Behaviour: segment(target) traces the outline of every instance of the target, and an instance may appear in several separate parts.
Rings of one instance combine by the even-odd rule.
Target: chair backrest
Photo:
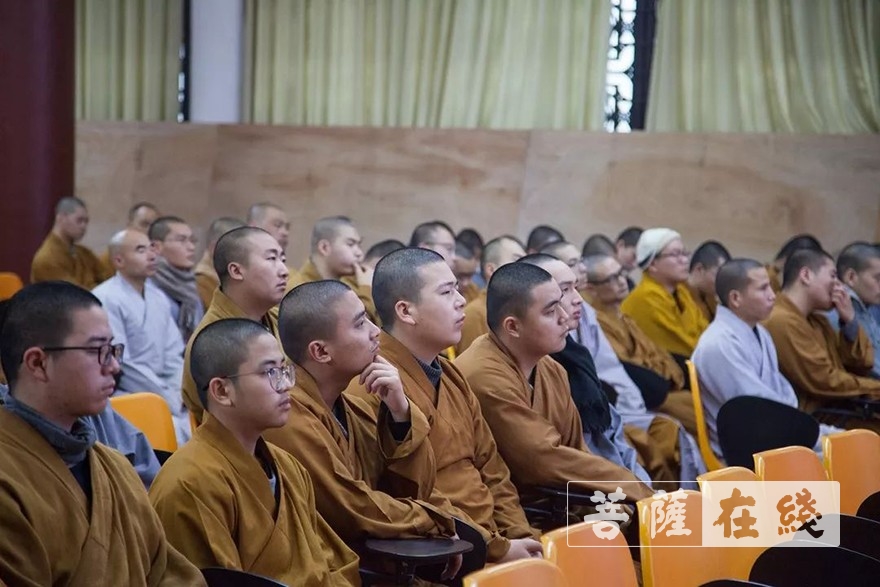
[[[753,453],[789,446],[803,446],[811,449],[815,446],[819,436],[819,426],[815,419],[796,408],[765,398],[754,396],[738,396],[724,403],[720,408],[717,419],[718,438],[724,459],[730,466],[753,467]]]
[[[557,566],[547,560],[537,559],[523,559],[490,567],[467,575],[463,580],[463,587],[568,587],[569,584],[562,572]]]
[[[755,472],[745,467],[732,466],[720,469],[715,471],[711,471],[698,476],[697,481],[701,484],[708,481],[757,481],[759,480]]]
[[[284,587],[284,584],[273,579],[237,570],[215,567],[200,569],[209,587]]]
[[[695,491],[684,491],[684,510],[687,528],[691,531],[690,535],[668,535],[664,532],[657,532],[652,536],[651,527],[655,514],[651,504],[665,500],[662,496],[656,495],[638,502],[640,533],[641,566],[644,587],[670,587],[695,586],[719,579],[747,579],[753,562],[763,549],[744,547],[718,547],[702,546],[702,495]]]
[[[702,457],[709,471],[717,470],[725,466],[718,458],[711,447],[700,395],[700,391],[698,377],[695,365],[690,359],[685,362],[687,368],[692,398],[694,406],[697,431],[697,442]]]
[[[791,446],[761,452],[754,454],[755,471],[759,479],[766,481],[827,481],[827,475],[817,455],[813,450],[800,446]]]
[[[153,448],[160,451],[174,452],[177,448],[177,442],[171,412],[165,400],[157,394],[146,392],[139,392],[130,394],[115,396],[110,399],[111,405],[115,411],[144,433]]]
[[[5,300],[10,298],[21,289],[23,288],[23,283],[20,277],[16,274],[12,272],[0,272],[0,300]]]
[[[638,583],[635,569],[626,540],[620,532],[609,540],[600,537],[594,529],[599,522],[591,521],[576,524],[544,534],[541,538],[544,548],[544,558],[560,568],[570,585],[582,584],[585,577],[590,577],[592,582],[609,587],[637,587]]]
[[[829,435],[823,438],[824,465],[830,480],[840,482],[840,501],[841,513],[855,515],[863,501],[870,495],[880,491],[880,435],[868,429],[857,429]]]

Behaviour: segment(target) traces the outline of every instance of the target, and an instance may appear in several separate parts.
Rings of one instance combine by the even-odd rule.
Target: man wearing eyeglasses
[[[247,318],[261,323],[277,336],[277,306],[283,297],[287,288],[289,273],[284,261],[283,251],[278,241],[265,231],[254,227],[242,227],[231,230],[219,238],[214,250],[214,266],[221,284],[215,291],[210,305],[195,333],[212,323],[225,318]],[[187,345],[184,357],[184,371],[182,385],[184,401],[197,422],[201,422],[203,407],[194,381],[190,371],[190,355],[192,343],[192,338]]]
[[[348,548],[315,509],[315,492],[306,469],[288,453],[262,440],[264,431],[285,425],[291,413],[291,402],[288,392],[295,378],[274,335],[260,323],[236,317],[215,322],[202,329],[192,343],[190,358],[193,377],[206,412],[190,443],[175,452],[164,465],[150,489],[150,499],[164,525],[170,543],[199,568],[224,567],[275,579],[287,585],[359,586],[358,556]]]
[[[0,409],[0,526],[4,533],[0,545],[0,583],[14,585],[206,585],[199,571],[168,543],[159,518],[151,506],[138,475],[124,456],[96,441],[96,434],[83,418],[101,413],[108,404],[124,348],[114,342],[108,319],[98,299],[87,291],[69,283],[55,281],[30,285],[13,296],[0,338],[0,359],[10,385],[10,395]]]
[[[691,295],[686,285],[689,274],[689,264],[690,252],[684,248],[680,234],[668,228],[652,228],[643,232],[637,244],[637,261],[643,273],[641,281],[621,305],[622,312],[631,317],[647,336],[662,348],[670,352],[680,364],[691,355],[701,334],[708,326],[708,322]]]
[[[204,314],[205,310],[200,297],[194,269],[196,262],[195,251],[197,242],[190,227],[183,219],[173,216],[163,216],[156,220],[150,227],[148,236],[159,256],[157,267],[153,280],[171,301],[171,312],[180,332],[184,344],[189,340]]]
[[[181,393],[184,347],[177,326],[172,317],[169,300],[149,278],[155,274],[157,255],[145,233],[127,228],[113,236],[109,246],[109,254],[117,273],[92,291],[99,298],[108,314],[115,339],[127,347],[117,389],[119,393],[149,392],[158,394],[166,401],[172,414],[178,444],[183,445],[191,436],[191,426]]]

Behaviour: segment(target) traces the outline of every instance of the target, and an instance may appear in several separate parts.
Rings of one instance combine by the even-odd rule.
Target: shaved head
[[[793,237],[785,243],[775,257],[775,261],[782,261],[787,259],[795,252],[799,250],[804,250],[823,251],[822,247],[819,241],[814,236],[807,234],[801,234]]]
[[[236,228],[239,228],[245,226],[244,222],[237,218],[229,217],[221,217],[213,220],[208,229],[206,237],[206,243],[209,248],[213,247],[222,235]]]
[[[375,265],[381,258],[394,251],[405,248],[405,245],[401,242],[395,239],[388,239],[379,242],[370,247],[366,253],[363,261],[364,265],[375,267]]]
[[[280,338],[285,354],[296,363],[301,365],[307,357],[309,344],[314,341],[332,339],[337,327],[339,318],[335,309],[336,305],[347,293],[352,291],[347,285],[337,280],[323,280],[303,284],[296,287],[285,296],[280,306],[279,321]]]
[[[288,244],[290,227],[286,212],[280,207],[274,204],[267,202],[263,202],[252,205],[248,211],[246,221],[247,225],[265,230],[281,245],[282,250],[286,250]]]
[[[533,300],[531,294],[534,288],[542,284],[553,281],[551,274],[544,269],[530,262],[522,261],[501,266],[493,275],[487,287],[487,320],[490,330],[497,334],[505,317],[512,316],[522,320]],[[557,260],[550,257],[551,262]]]
[[[79,198],[72,196],[68,196],[60,199],[55,207],[55,213],[65,215],[73,213],[81,209],[86,209],[85,203]]]
[[[213,262],[215,270],[220,280],[221,287],[224,286],[229,276],[228,266],[232,263],[247,264],[250,254],[254,250],[252,240],[255,236],[265,234],[271,236],[267,231],[254,227],[246,226],[231,230],[220,237],[214,249]]]
[[[711,269],[724,263],[731,259],[731,256],[727,249],[718,241],[711,240],[700,244],[691,256],[690,265],[690,271],[692,272],[700,265],[707,269]]]
[[[246,218],[246,223],[249,225],[255,226],[265,221],[267,214],[271,211],[275,211],[284,212],[282,208],[270,202],[262,202],[251,205],[248,210]]]
[[[583,259],[584,265],[586,269],[588,282],[600,280],[604,278],[599,276],[599,271],[601,271],[602,265],[609,259],[615,258],[615,254],[597,253],[588,256]]]
[[[487,279],[491,277],[491,273],[500,266],[513,262],[525,255],[525,251],[521,242],[515,237],[508,235],[503,235],[489,241],[483,248],[481,263],[481,274]]]
[[[722,305],[728,308],[730,292],[735,291],[744,292],[750,282],[749,272],[755,269],[764,269],[763,265],[755,260],[743,258],[736,258],[728,261],[722,265],[717,274],[715,283],[716,293]]]
[[[594,234],[586,240],[582,248],[582,256],[585,257],[591,255],[600,253],[612,255],[616,254],[616,246],[610,239],[610,238],[602,234]]]
[[[190,370],[197,389],[198,396],[204,408],[208,410],[207,387],[212,379],[236,374],[242,364],[248,360],[250,352],[249,348],[252,341],[262,336],[274,337],[270,331],[260,323],[240,318],[218,320],[210,324],[200,331],[193,341],[190,354]]]
[[[382,258],[376,266],[373,277],[372,292],[374,303],[381,322],[386,329],[393,327],[395,320],[395,305],[401,300],[417,303],[420,301],[420,290],[425,285],[419,273],[420,268],[436,263],[447,263],[441,255],[433,251],[415,247],[408,247],[391,253]]]
[[[621,242],[625,246],[632,247],[636,246],[641,235],[644,230],[640,227],[631,226],[626,228],[618,235],[617,242]]]
[[[155,220],[149,227],[148,235],[151,241],[164,241],[172,229],[172,225],[177,224],[182,224],[187,225],[186,221],[179,217],[173,216],[164,216]]]
[[[815,273],[819,272],[829,260],[833,263],[833,258],[826,252],[822,250],[808,249],[800,249],[791,254],[786,261],[783,271],[783,289],[786,289],[797,282],[802,269],[806,268]]]
[[[311,253],[314,254],[318,252],[318,245],[323,240],[334,241],[341,232],[344,227],[355,227],[350,218],[343,216],[332,216],[323,218],[318,220],[313,227],[310,244],[311,248]]]
[[[565,239],[561,232],[555,228],[547,225],[539,225],[532,230],[528,236],[526,248],[527,252],[537,252],[547,245],[554,242],[560,241],[564,241]]]

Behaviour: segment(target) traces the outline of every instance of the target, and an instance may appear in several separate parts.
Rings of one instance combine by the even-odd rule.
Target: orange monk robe
[[[880,381],[860,374],[868,375],[873,365],[873,350],[865,332],[859,326],[858,335],[854,341],[847,341],[843,334],[835,332],[824,315],[815,311],[806,318],[783,292],[777,299],[769,318],[764,323],[771,335],[777,351],[780,369],[798,393],[802,409],[809,412],[836,399],[869,395],[880,398]]]
[[[116,270],[114,266],[110,257],[110,252],[109,247],[98,257],[98,259],[103,269],[105,275],[111,276],[115,274]]]
[[[190,358],[192,343],[200,332],[208,325],[223,319],[234,318],[248,318],[244,311],[239,307],[221,290],[217,289],[214,293],[211,303],[201,321],[188,342],[185,350],[182,388],[184,403],[198,424],[202,420],[203,408],[190,369]],[[278,311],[276,306],[261,318],[261,323],[268,328],[280,343],[278,328]]]
[[[199,295],[205,308],[210,307],[214,292],[219,286],[219,278],[214,268],[212,259],[206,252],[194,269],[195,279]]]
[[[35,254],[32,263],[30,279],[31,283],[53,280],[61,280],[73,283],[90,290],[113,275],[112,271],[108,272],[92,251],[85,247],[77,244],[70,246],[54,233],[50,232]]]
[[[116,451],[97,442],[88,452],[91,492],[90,501],[67,466],[41,434],[19,417],[4,409],[0,409],[0,527],[4,536],[0,543],[0,583],[12,586],[44,586],[91,587],[99,585],[164,586],[203,586],[205,582],[200,572],[167,542],[161,522],[150,504],[142,482],[128,460]]]
[[[478,399],[485,417],[497,442],[499,451],[510,468],[512,476],[521,493],[530,487],[541,486],[565,488],[568,481],[586,481],[589,489],[607,493],[615,491],[621,481],[633,481],[621,487],[631,502],[654,495],[631,471],[589,452],[585,444],[581,420],[572,399],[567,374],[561,365],[548,356],[541,359],[534,370],[534,389],[519,370],[513,358],[493,333],[478,338],[456,361]]]
[[[352,276],[345,276],[338,280],[349,286],[357,295],[364,305],[369,319],[375,324],[380,324],[372,297],[370,286],[357,284],[356,279]],[[299,281],[296,285],[324,280],[311,260],[307,260],[299,271]]]
[[[339,398],[344,410],[348,433],[347,437],[332,411],[324,404],[314,378],[302,368],[297,367],[296,384],[290,391],[294,416],[284,427],[266,431],[267,440],[289,452],[307,469],[316,488],[317,509],[345,541],[362,540],[368,537],[383,538],[404,538],[455,534],[454,523],[450,514],[429,503],[437,496],[434,488],[436,465],[433,451],[427,439],[429,428],[426,418],[416,406],[411,405],[411,429],[403,442],[394,441],[389,428],[390,417],[383,403],[377,418],[371,406],[359,398],[343,394]]]
[[[691,296],[685,284],[678,284],[672,294],[648,274],[644,274],[640,282],[621,304],[622,312],[631,317],[634,321],[649,338],[666,351],[686,357],[691,355],[701,334],[708,326],[708,322]]]
[[[151,501],[164,525],[169,542],[199,568],[220,567],[238,570],[271,578],[288,585],[338,586],[359,585],[358,557],[335,533],[315,508],[315,493],[308,473],[292,455],[260,439],[256,448],[261,460],[249,453],[222,423],[208,414],[189,442],[174,453],[162,467],[149,492]],[[272,467],[276,480],[276,489],[274,493],[264,466]]]
[[[718,302],[716,295],[708,295],[687,283],[685,284],[693,300],[702,313],[707,322],[711,322],[714,318],[716,313]]]
[[[461,354],[480,336],[487,333],[489,330],[487,320],[487,292],[485,289],[480,291],[476,298],[467,304],[464,309],[465,317],[463,325],[461,338],[458,344],[454,346],[456,356]]]
[[[472,282],[459,289],[460,294],[465,298],[466,303],[469,303],[475,299],[480,296],[480,295],[483,290],[476,285],[476,284]]]
[[[522,509],[516,489],[510,479],[510,472],[499,454],[490,430],[481,413],[479,404],[459,370],[451,362],[438,358],[442,371],[438,390],[434,387],[410,350],[384,331],[380,335],[381,355],[398,368],[407,398],[426,415],[430,427],[429,438],[436,460],[436,487],[440,493],[478,525],[487,542],[488,560],[494,563],[509,551],[509,540],[534,536]],[[378,399],[368,394],[355,380],[346,392],[366,398],[378,411]]]

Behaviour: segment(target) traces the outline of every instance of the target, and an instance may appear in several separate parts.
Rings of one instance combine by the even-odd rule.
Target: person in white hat
[[[651,228],[643,232],[636,246],[636,259],[643,273],[641,282],[620,305],[623,313],[631,317],[644,332],[657,344],[671,353],[680,361],[691,355],[701,334],[708,327],[708,322],[686,287],[689,271],[689,260],[690,252],[685,249],[679,233],[667,228]]]

